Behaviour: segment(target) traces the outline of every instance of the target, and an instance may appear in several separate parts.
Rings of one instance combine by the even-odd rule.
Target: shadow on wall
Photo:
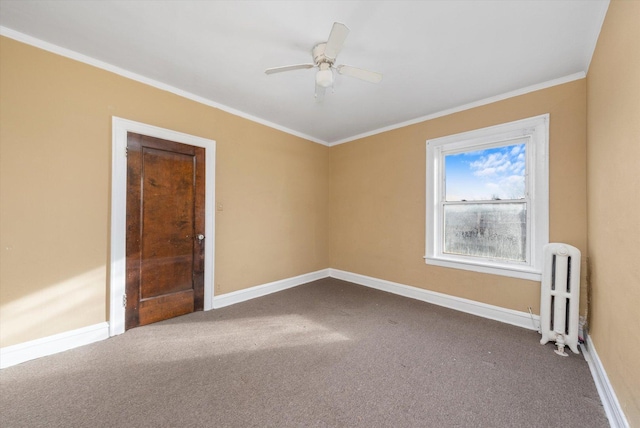
[[[85,326],[105,320],[86,321],[82,318],[91,318],[95,313],[104,314],[105,289],[106,277],[106,265],[97,268],[56,283],[7,303],[0,307],[0,342],[3,347]],[[69,325],[78,319],[78,325]],[[61,320],[65,320],[59,325],[55,324]]]

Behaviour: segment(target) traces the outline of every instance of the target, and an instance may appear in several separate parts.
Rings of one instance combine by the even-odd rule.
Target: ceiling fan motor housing
[[[330,87],[333,83],[333,74],[331,68],[333,65],[334,60],[328,58],[324,55],[326,43],[319,43],[313,47],[312,51],[312,55],[314,59],[315,64],[319,67],[319,71],[316,74],[316,84],[321,87],[325,88]]]
[[[323,63],[328,63],[330,67],[336,59],[331,59],[325,56],[326,43],[320,43],[315,45],[312,50],[312,54],[315,64],[319,65]]]

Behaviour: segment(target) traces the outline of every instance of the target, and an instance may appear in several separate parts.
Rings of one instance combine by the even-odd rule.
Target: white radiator
[[[568,346],[574,353],[578,354],[579,301],[581,254],[579,250],[571,245],[559,243],[550,243],[544,246],[544,262],[542,280],[540,316],[540,331],[542,335],[541,344],[545,344],[550,341],[554,341],[558,348],[555,352],[560,355],[567,356],[563,347]]]

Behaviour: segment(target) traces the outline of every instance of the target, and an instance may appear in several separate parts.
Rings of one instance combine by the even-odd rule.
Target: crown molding
[[[0,25],[0,35],[4,36],[29,45],[84,63],[177,95],[249,120],[303,139],[329,147],[335,146],[404,127],[478,107],[544,89],[581,79],[586,77],[586,72],[580,72],[536,84],[441,111],[345,138],[331,142],[326,141],[291,129],[211,100],[149,78],[77,52],[19,32]],[[595,50],[595,41],[592,46]]]
[[[297,137],[323,145],[328,146],[328,142],[322,140],[263,119],[211,100],[155,80],[74,51],[45,41],[0,25],[0,35],[44,50],[55,54],[99,68],[158,89],[166,91],[182,97],[226,112]]]
[[[335,146],[367,137],[419,123],[478,107],[490,104],[507,99],[548,88],[559,85],[582,79],[586,77],[586,73],[582,71],[573,74],[533,85],[480,100],[449,109],[444,110],[434,113],[367,132],[329,143],[329,146]]]

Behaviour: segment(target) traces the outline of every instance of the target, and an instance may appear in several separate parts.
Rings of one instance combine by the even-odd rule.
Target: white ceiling
[[[435,114],[529,87],[581,77],[587,72],[608,4],[608,0],[500,1],[187,1],[28,1],[0,0],[0,22],[3,34],[56,50],[58,46],[80,54],[75,56],[111,69],[306,138],[330,145]],[[380,72],[385,78],[377,85],[338,74],[332,94],[329,90],[322,103],[314,101],[314,70],[300,70],[266,76],[265,68],[311,62],[311,47],[326,40],[334,21],[345,23],[351,31],[336,62]]]

